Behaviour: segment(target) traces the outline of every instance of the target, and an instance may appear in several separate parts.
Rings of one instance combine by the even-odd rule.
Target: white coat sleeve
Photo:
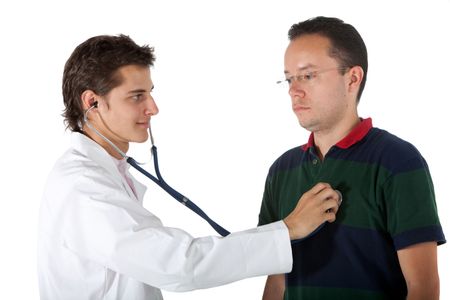
[[[245,231],[233,233],[225,238],[211,236],[194,238],[184,231],[179,229],[164,227],[158,218],[141,206],[138,202],[131,200],[127,194],[106,178],[91,178],[83,176],[74,186],[61,217],[64,221],[62,227],[65,246],[77,255],[157,288],[173,291],[183,291],[218,286],[249,277],[290,272],[292,265],[292,256],[288,231],[283,221],[278,222]]]

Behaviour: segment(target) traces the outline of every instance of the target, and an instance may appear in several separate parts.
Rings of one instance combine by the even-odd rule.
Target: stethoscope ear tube
[[[218,224],[214,221],[202,210],[194,203],[186,197],[174,189],[165,182],[162,177],[159,170],[158,160],[157,153],[157,148],[153,144],[152,148],[152,152],[154,161],[154,165],[157,178],[148,172],[144,169],[131,157],[127,157],[127,162],[137,170],[150,179],[154,182],[170,195],[178,201],[190,209],[205,220],[214,228],[216,232],[225,237],[231,233],[225,229]]]

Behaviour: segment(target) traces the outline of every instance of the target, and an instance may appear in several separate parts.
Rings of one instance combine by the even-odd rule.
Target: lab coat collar
[[[129,165],[127,167],[127,174],[132,181],[136,190],[137,198],[126,181],[120,173],[116,165],[113,160],[113,157],[102,147],[94,141],[85,135],[77,132],[73,132],[71,138],[72,146],[74,149],[98,164],[102,167],[108,171],[106,172],[113,174],[116,179],[125,187],[129,195],[134,199],[142,203],[144,195],[146,191],[146,186],[141,183],[134,178],[128,171]]]

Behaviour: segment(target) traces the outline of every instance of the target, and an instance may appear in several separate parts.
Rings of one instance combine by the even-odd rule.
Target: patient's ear
[[[353,66],[348,72],[348,73],[350,77],[349,84],[348,83],[349,92],[356,93],[358,93],[360,85],[362,81],[364,76],[364,72],[362,68],[359,66]]]
[[[353,66],[348,72],[350,75],[350,80],[349,87],[352,91],[356,89],[357,90],[359,90],[359,87],[364,76],[364,70],[359,66]]]

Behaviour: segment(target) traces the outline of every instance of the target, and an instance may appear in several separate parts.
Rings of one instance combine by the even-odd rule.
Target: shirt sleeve
[[[445,243],[444,233],[440,224],[436,205],[433,184],[426,162],[417,151],[415,155],[407,159],[393,172],[384,185],[383,190],[387,212],[387,222],[388,230],[392,237],[396,248],[398,250],[417,243],[435,241],[439,244]]]
[[[244,231],[233,233],[224,238],[213,236],[194,238],[186,232],[180,229],[164,227],[158,218],[129,197],[126,193],[104,177],[93,175],[95,179],[85,175],[77,182],[66,207],[61,214],[65,247],[77,255],[100,264],[117,272],[127,275],[152,286],[171,291],[181,291],[218,286],[248,277],[289,272],[292,266],[292,256],[288,231],[283,221]]]
[[[278,212],[277,206],[279,206],[275,202],[275,197],[273,196],[272,185],[272,179],[269,174],[266,179],[264,192],[259,215],[258,226],[268,224],[272,222],[278,221],[281,219]]]

